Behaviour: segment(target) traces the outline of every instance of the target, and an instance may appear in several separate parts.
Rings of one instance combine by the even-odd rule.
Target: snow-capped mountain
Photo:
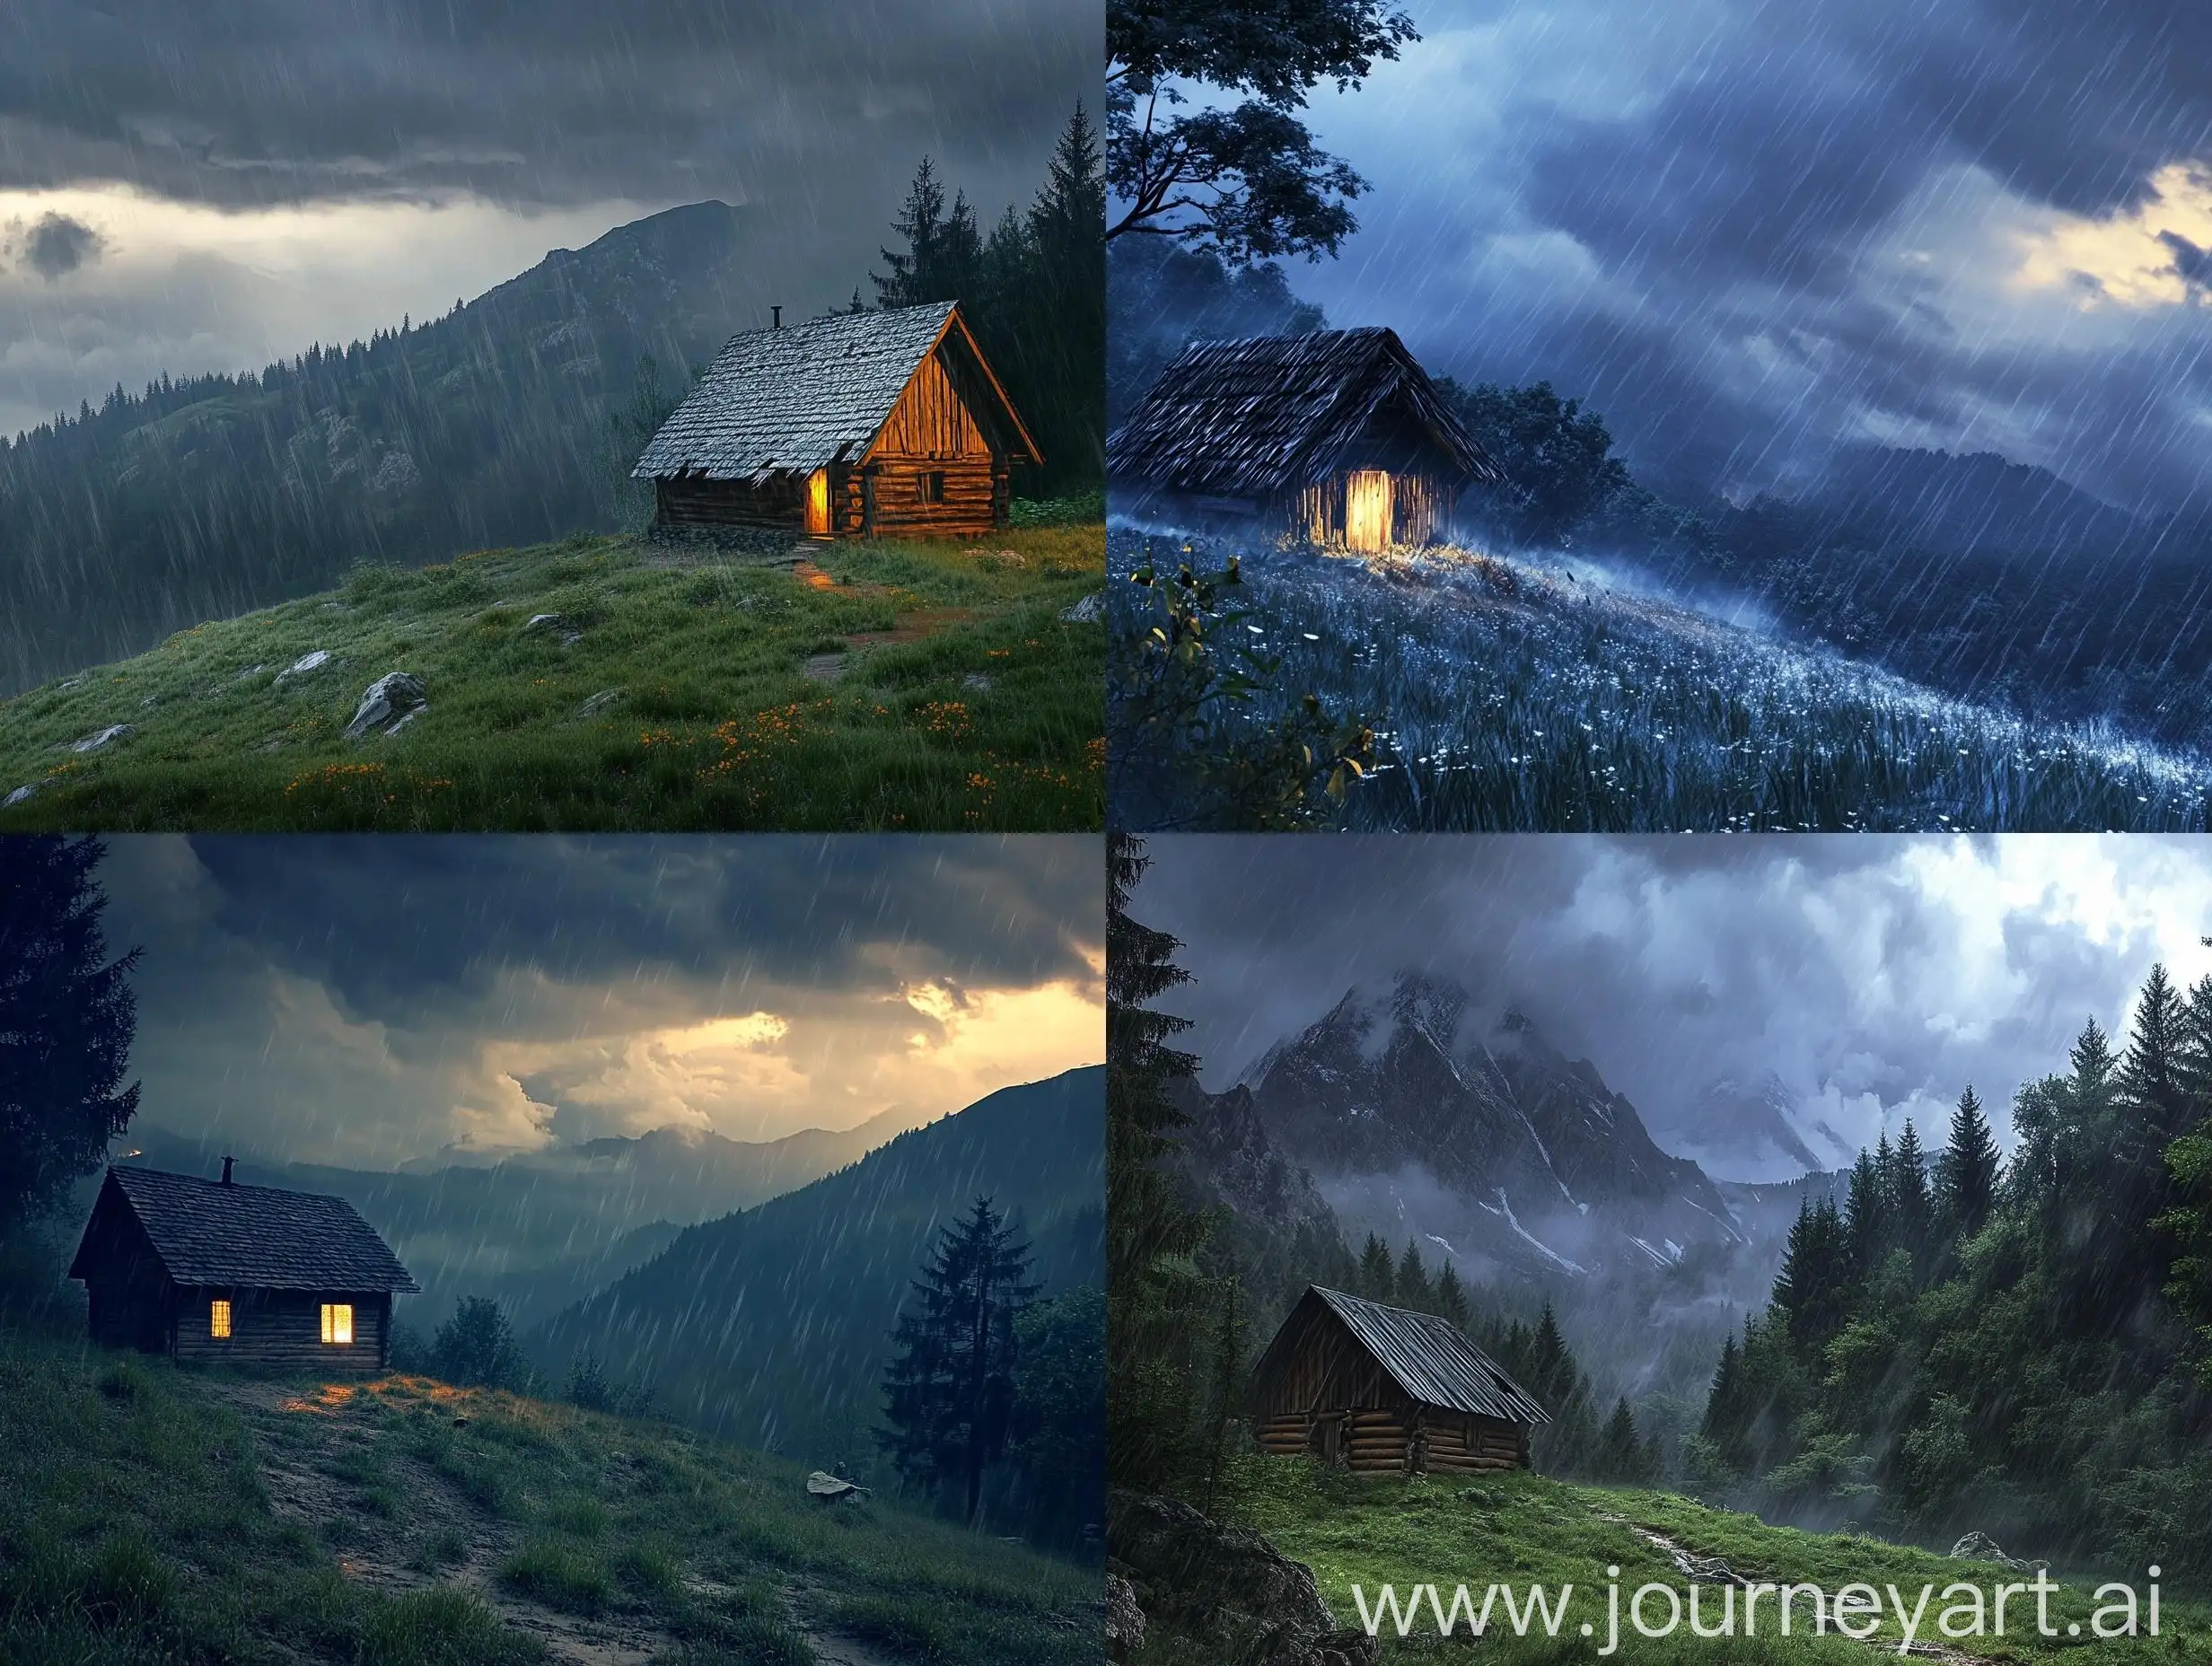
[[[1351,989],[1327,1015],[1272,1050],[1246,1075],[1253,1110],[1274,1151],[1313,1174],[1322,1194],[1346,1220],[1435,1240],[1477,1276],[1494,1271],[1592,1274],[1611,1267],[1672,1265],[1698,1246],[1738,1244],[1744,1236],[1720,1190],[1695,1162],[1662,1152],[1630,1101],[1611,1090],[1590,1062],[1566,1058],[1523,1013],[1479,1013],[1456,982],[1408,972],[1382,989]]]

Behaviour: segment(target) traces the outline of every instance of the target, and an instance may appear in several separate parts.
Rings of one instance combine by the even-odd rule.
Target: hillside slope
[[[983,1195],[1025,1223],[1036,1251],[1035,1273],[1049,1290],[1102,1281],[1103,1069],[1094,1066],[1000,1092],[956,1114],[901,1136],[839,1173],[743,1213],[688,1229],[662,1254],[535,1333],[535,1351],[555,1368],[588,1351],[652,1385],[658,1406],[707,1431],[818,1463],[873,1463],[879,1383],[898,1310],[938,1232]]]
[[[767,304],[797,295],[765,292],[762,241],[780,241],[750,211],[703,201],[613,229],[582,250],[553,250],[537,266],[433,321],[397,320],[369,342],[321,348],[259,373],[160,382],[0,452],[0,693],[147,645],[169,632],[325,587],[363,559],[418,564],[487,545],[528,543],[618,524],[631,436],[610,427],[610,416],[637,396],[642,361],[657,365],[658,399],[670,400],[733,331],[767,323]]]
[[[1308,692],[1330,714],[1374,726],[1377,767],[1323,813],[1351,830],[1607,831],[2203,830],[2212,804],[2212,760],[2150,745],[2108,725],[2048,722],[1940,695],[1867,664],[1723,621],[1730,602],[1711,598],[1709,612],[1651,594],[1588,562],[1539,566],[1450,548],[1365,561],[1245,547],[1242,585],[1226,595],[1275,663],[1260,697],[1207,732],[1215,746],[1295,716]],[[1112,786],[1117,823],[1136,828],[1223,826],[1201,758],[1117,732]],[[1241,548],[1235,541],[1172,539],[1117,529],[1110,535],[1111,672],[1140,676],[1156,600],[1125,579],[1149,560],[1216,569]]]
[[[1282,1553],[1307,1565],[1339,1624],[1358,1625],[1357,1584],[1374,1615],[1382,1586],[1391,1584],[1403,1600],[1415,1584],[1439,1583],[1448,1610],[1456,1584],[1466,1583],[1478,1608],[1491,1581],[1543,1584],[1555,1600],[1563,1583],[1576,1588],[1559,1638],[1518,1635],[1497,1608],[1480,1645],[1481,1658],[1545,1662],[1593,1658],[1605,1638],[1606,1569],[1619,1567],[1624,1635],[1618,1658],[1628,1662],[1731,1660],[1853,1662],[1897,1658],[1901,1628],[1892,1615],[1866,1643],[1801,1635],[1807,1609],[1800,1600],[1797,1635],[1774,1638],[1774,1597],[1761,1599],[1759,1640],[1698,1641],[1683,1626],[1663,1644],[1628,1635],[1627,1605],[1637,1587],[1654,1581],[1685,1593],[1692,1579],[1684,1559],[1698,1561],[1704,1624],[1718,1623],[1725,1586],[1735,1583],[1739,1627],[1742,1582],[1819,1583],[1831,1596],[1850,1582],[1898,1586],[1910,1609],[1924,1583],[1936,1588],[1912,1651],[1917,1658],[2028,1661],[2093,1657],[2101,1662],[2204,1660],[2212,1649],[2212,1607],[2162,1591],[2161,1636],[2091,1642],[2092,1594],[2103,1579],[2134,1576],[2146,1613],[2148,1580],[2141,1571],[2054,1569],[2049,1615],[2059,1636],[2034,1636],[2032,1600],[2013,1600],[2007,1636],[1944,1638],[1936,1632],[1944,1587],[1960,1580],[1990,1589],[2032,1574],[1860,1536],[1769,1527],[1752,1516],[1712,1509],[1672,1494],[1570,1486],[1527,1472],[1483,1477],[1473,1486],[1435,1477],[1350,1477],[1302,1460],[1250,1458],[1242,1464],[1236,1523],[1263,1531]],[[1436,1622],[1424,1605],[1426,1637],[1383,1627],[1383,1662],[1431,1658],[1438,1650]],[[1662,1626],[1666,1606],[1655,1599],[1646,1610]],[[1584,1621],[1596,1625],[1594,1639],[1577,1636]]]
[[[827,1509],[807,1498],[803,1469],[662,1425],[399,1377],[347,1388],[188,1374],[164,1363],[0,1328],[0,1659],[106,1665],[151,1662],[351,1662],[357,1666],[529,1666],[546,1662],[722,1662],[759,1666],[890,1666],[926,1660],[1063,1666],[1103,1660],[1097,1576],[873,1499]]]
[[[139,658],[83,672],[0,704],[0,829],[1089,829],[1101,822],[1102,630],[1075,606],[1099,585],[1102,557],[1098,527],[1006,530],[980,549],[949,544],[838,543],[793,566],[724,557],[695,561],[629,539],[583,537],[525,550],[489,550],[427,569],[361,568],[341,590],[185,631]],[[420,680],[426,707],[347,739],[364,692],[392,671]]]

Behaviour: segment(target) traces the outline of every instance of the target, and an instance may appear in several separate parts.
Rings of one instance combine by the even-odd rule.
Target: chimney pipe
[[[227,1187],[234,1184],[233,1173],[234,1159],[227,1154],[223,1160],[223,1171],[220,1183]]]
[[[780,305],[772,305],[772,328],[778,329],[781,328],[780,316],[781,309]]]

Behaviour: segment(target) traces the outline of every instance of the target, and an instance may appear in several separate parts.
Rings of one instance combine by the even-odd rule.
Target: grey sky
[[[2130,505],[2171,506],[2212,486],[2200,435],[2212,402],[2212,316],[2203,282],[2212,240],[2212,12],[2183,0],[1690,0],[1648,7],[1604,0],[1412,0],[1424,40],[1350,96],[1322,95],[1312,110],[1317,134],[1374,184],[1340,261],[1292,267],[1293,284],[1341,323],[1392,323],[1433,370],[1479,379],[1551,381],[1604,411],[1641,465],[1743,490],[1795,478],[1838,443],[1870,442],[2003,452]]]
[[[1102,1057],[1102,881],[1099,841],[1087,837],[116,837],[102,869],[111,947],[142,946],[134,1070],[144,1083],[143,1120],[190,1136],[223,1136],[266,1155],[383,1167],[433,1155],[449,1145],[486,1153],[680,1125],[755,1140],[812,1127],[846,1127],[887,1109],[926,1120],[1010,1083],[1037,1079]]]
[[[916,162],[927,152],[989,218],[1034,192],[1054,136],[1078,98],[1098,108],[1103,14],[1094,0],[843,0],[823,6],[760,0],[652,0],[647,4],[268,0],[210,9],[128,0],[96,7],[26,0],[0,10],[0,432],[157,374],[257,368],[273,357],[430,315],[640,214],[709,197],[763,211],[763,258],[819,289],[782,297],[801,312],[842,300],[865,277]]]
[[[1491,1012],[1519,1004],[1572,1056],[1587,1057],[1640,1110],[1663,1144],[1725,1148],[1726,1131],[1698,1126],[1692,1109],[1712,1080],[1776,1073],[1804,1105],[1856,1144],[1910,1116],[1934,1132],[1970,1082],[2000,1123],[2018,1085],[2059,1068],[2086,1017],[2123,1032],[2137,989],[2155,960],[2186,983],[2211,971],[2212,841],[2090,836],[1629,838],[1396,836],[1365,837],[1188,837],[1148,840],[1155,864],[1131,906],[1137,917],[1182,938],[1194,984],[1163,1004],[1193,1017],[1207,1085],[1219,1089],[1265,1047],[1317,1018],[1347,989],[1413,967],[1455,977]]]

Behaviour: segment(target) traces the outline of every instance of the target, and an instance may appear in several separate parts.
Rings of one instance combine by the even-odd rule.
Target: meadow
[[[1355,830],[1587,831],[2204,830],[2212,816],[2212,761],[2137,741],[2111,725],[2053,722],[1948,697],[1830,651],[1804,649],[1669,600],[1607,583],[1595,567],[1547,566],[1448,548],[1371,558],[1146,535],[1117,528],[1110,533],[1110,663],[1116,672],[1142,660],[1158,603],[1128,577],[1147,560],[1213,571],[1239,556],[1242,583],[1222,592],[1232,645],[1216,637],[1213,653],[1260,652],[1270,662],[1263,693],[1219,713],[1211,734],[1224,747],[1295,720],[1309,695],[1329,718],[1374,728],[1374,766],[1345,794],[1316,803],[1322,824]],[[1206,758],[1187,746],[1176,766],[1111,783],[1117,815],[1134,827],[1208,825]]]
[[[1443,1581],[1447,1610],[1456,1584],[1465,1582],[1478,1608],[1490,1582],[1543,1585],[1555,1603],[1564,1583],[1576,1591],[1556,1638],[1534,1622],[1520,1635],[1497,1607],[1479,1642],[1463,1618],[1447,1641],[1425,1603],[1426,1626],[1399,1638],[1394,1623],[1382,1627],[1384,1662],[1467,1657],[1528,1663],[1593,1660],[1606,1638],[1606,1569],[1618,1566],[1623,1616],[1620,1661],[1639,1662],[1861,1662],[1898,1655],[1903,1627],[1886,1609],[1886,1586],[1895,1583],[1911,1611],[1924,1583],[1936,1589],[1911,1648],[1915,1657],[1949,1660],[2166,1662],[2212,1661],[2212,1605],[2162,1590],[2159,1636],[2094,1637],[2095,1588],[2114,1575],[2054,1567],[2050,1577],[2063,1587],[2048,1599],[2052,1637],[2038,1633],[2032,1600],[2009,1599],[2007,1635],[1948,1637],[1937,1631],[1944,1586],[1968,1581],[1984,1591],[2033,1575],[1852,1533],[1825,1534],[1778,1526],[1663,1492],[1573,1486],[1528,1472],[1466,1477],[1354,1476],[1307,1460],[1249,1457],[1237,1464],[1233,1521],[1265,1533],[1282,1553],[1308,1565],[1339,1625],[1359,1625],[1356,1583],[1374,1613],[1381,1586]],[[1663,1641],[1634,1636],[1625,1616],[1636,1587],[1653,1582],[1687,1591],[1696,1565],[1704,1626],[1720,1624],[1723,1588],[1736,1582],[1818,1583],[1830,1595],[1856,1582],[1884,1592],[1883,1624],[1864,1641],[1804,1633],[1810,1600],[1800,1597],[1790,1637],[1778,1635],[1771,1592],[1752,1611],[1759,1631],[1744,1636],[1739,1600],[1735,1636],[1715,1641],[1690,1635],[1687,1618]],[[1655,1630],[1665,1628],[1666,1604],[1654,1598],[1646,1610]],[[2147,1574],[2138,1570],[2139,1619],[2147,1626]],[[1594,1637],[1578,1635],[1582,1621],[1595,1623]]]
[[[0,1662],[334,1662],[370,1666],[531,1666],[545,1661],[650,1661],[657,1666],[880,1666],[942,1662],[986,1666],[1077,1666],[1103,1660],[1099,1574],[873,1496],[828,1506],[807,1496],[804,1464],[700,1437],[671,1425],[398,1375],[360,1384],[290,1382],[198,1372],[35,1332],[0,1329]]]
[[[1089,830],[1102,823],[1102,632],[1091,598],[1102,582],[1102,533],[1095,524],[1015,525],[979,546],[916,540],[824,544],[794,559],[591,534],[525,549],[486,550],[425,568],[361,566],[342,589],[180,632],[147,653],[49,683],[0,705],[0,830],[853,829]],[[346,732],[368,687],[394,671],[419,679],[425,704],[353,739]]]

